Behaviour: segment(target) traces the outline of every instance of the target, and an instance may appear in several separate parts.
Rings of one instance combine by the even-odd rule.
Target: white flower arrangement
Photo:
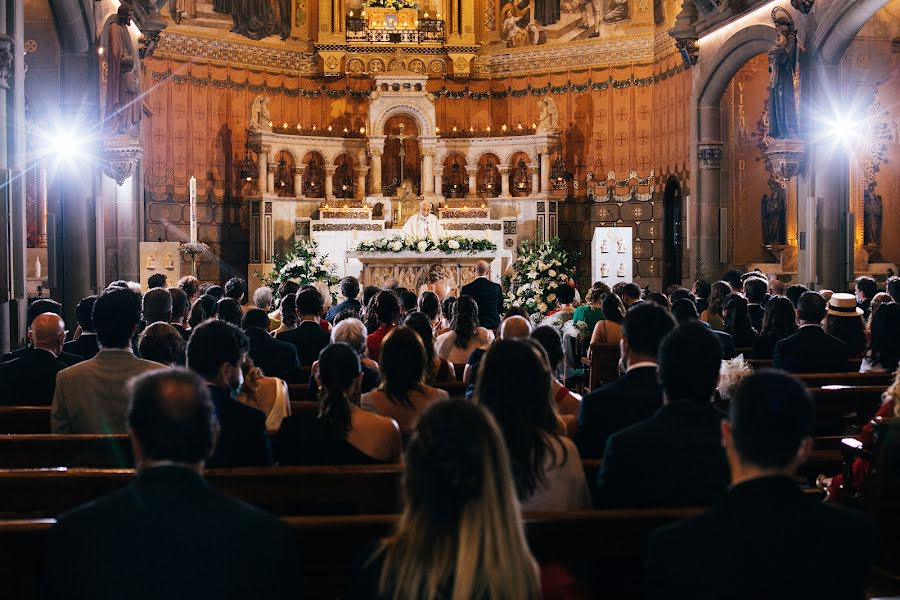
[[[318,252],[317,244],[312,241],[296,241],[291,249],[285,255],[275,255],[274,260],[274,270],[261,278],[264,283],[276,290],[283,283],[287,281],[293,281],[302,286],[309,285],[318,282],[326,283],[329,287],[334,286],[338,281],[335,271],[335,265],[325,256]]]
[[[398,236],[391,236],[358,242],[354,250],[360,252],[392,252],[396,253],[407,251],[423,253],[429,251],[439,251],[446,254],[463,253],[473,254],[479,252],[493,251],[497,249],[496,244],[485,238],[471,238],[463,236],[451,236],[443,237],[436,241],[432,238],[421,238]]]
[[[570,281],[576,279],[576,268],[577,256],[562,249],[561,242],[556,238],[541,244],[525,241],[519,249],[518,257],[512,269],[515,274],[504,279],[505,297],[507,306],[520,306],[533,315],[539,315],[539,321],[544,314],[558,307],[558,289],[560,285],[568,285]]]

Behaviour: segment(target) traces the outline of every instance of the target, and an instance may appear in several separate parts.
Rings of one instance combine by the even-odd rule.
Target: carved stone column
[[[381,179],[382,169],[382,164],[381,162],[383,150],[380,148],[374,148],[370,147],[369,151],[370,159],[370,189],[369,191],[371,196],[382,196],[382,183]]]
[[[334,198],[333,193],[333,178],[337,168],[335,165],[326,165],[325,168],[325,184],[324,182],[325,196],[326,200],[330,200]]]
[[[354,172],[356,176],[356,186],[355,197],[358,199],[363,199],[366,195],[366,177],[369,170],[369,166],[360,166],[355,168]]]
[[[721,171],[724,145],[720,142],[702,144],[698,146],[699,177],[698,220],[698,243],[701,277],[719,277],[723,260],[720,251],[721,235],[727,231],[727,223],[720,223]]]
[[[293,180],[294,196],[298,198],[303,198],[302,183],[302,178],[303,168],[299,166],[291,167],[291,171]]]
[[[443,195],[443,177],[444,167],[436,167],[434,175],[434,190],[437,195]]]
[[[275,186],[275,176],[277,171],[278,165],[274,161],[270,160],[267,166],[267,177],[266,188],[268,193],[272,194],[276,193]]]
[[[268,155],[272,147],[268,145],[262,145],[258,152],[258,183],[257,181],[258,190],[261,195],[266,193],[267,189],[268,173]]]
[[[510,197],[510,181],[509,183],[510,167],[507,165],[503,165],[498,167],[500,175],[501,181],[501,189],[500,198],[506,198]]]
[[[476,166],[466,167],[466,172],[468,176],[468,197],[476,197],[478,193],[477,186],[477,176],[478,170]]]
[[[435,194],[434,168],[435,149],[426,147],[422,149],[422,187],[423,195],[431,195]]]
[[[549,194],[551,189],[550,182],[550,173],[551,169],[550,162],[550,153],[548,149],[541,149],[540,154],[540,187],[539,191],[542,193]]]

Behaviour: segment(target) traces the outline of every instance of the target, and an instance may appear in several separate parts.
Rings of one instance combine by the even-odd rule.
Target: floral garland
[[[362,8],[385,8],[397,10],[404,9],[417,9],[418,7],[417,3],[412,0],[365,0],[362,4]]]
[[[560,285],[570,285],[577,277],[578,253],[570,253],[563,249],[559,238],[555,238],[543,243],[524,241],[519,249],[518,257],[512,268],[514,275],[504,277],[507,305],[522,307],[532,315],[544,315],[558,306],[556,290]]]
[[[335,265],[323,254],[319,254],[316,242],[299,240],[295,242],[291,249],[286,254],[274,256],[274,270],[268,274],[260,277],[263,283],[271,287],[275,290],[283,283],[287,281],[294,281],[301,286],[310,285],[317,282],[326,282],[330,288],[340,280],[334,273]]]
[[[397,253],[407,251],[420,253],[437,250],[447,254],[469,253],[469,254],[496,250],[496,244],[487,239],[481,238],[471,238],[464,236],[451,236],[443,237],[436,241],[431,238],[419,238],[399,236],[391,236],[370,240],[360,241],[354,249],[359,252],[388,252]]]

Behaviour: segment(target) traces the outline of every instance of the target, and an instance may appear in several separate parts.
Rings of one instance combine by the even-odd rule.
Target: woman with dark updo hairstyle
[[[772,359],[775,346],[781,340],[795,333],[798,329],[794,305],[789,299],[783,296],[772,296],[767,303],[763,319],[762,330],[753,343],[751,355],[753,359]]]

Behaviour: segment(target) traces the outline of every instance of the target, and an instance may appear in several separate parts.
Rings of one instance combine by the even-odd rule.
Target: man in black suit
[[[239,402],[235,398],[243,383],[243,374],[241,366],[249,350],[249,340],[241,330],[225,321],[216,320],[203,323],[194,330],[187,346],[187,366],[205,379],[219,420],[220,432],[215,451],[209,458],[207,467],[227,467],[269,465],[273,463],[270,445],[266,430],[266,415],[261,411]]]
[[[142,318],[145,326],[158,322],[169,323],[171,320],[173,308],[173,302],[172,297],[166,288],[152,288],[142,296]]]
[[[147,284],[148,289],[165,288],[167,287],[167,276],[162,273],[156,273],[148,277]]]
[[[768,282],[762,278],[753,276],[744,281],[744,290],[748,304],[747,310],[753,327],[758,333],[762,331],[762,324],[765,312],[763,305],[766,300],[766,296],[768,289]]]
[[[793,480],[799,465],[804,464],[813,446],[814,410],[809,392],[801,382],[783,372],[764,370],[742,380],[730,405],[730,422],[721,422],[722,437],[731,471],[732,486],[723,501],[699,517],[662,528],[652,534],[647,551],[645,580],[648,598],[689,598],[697,600],[731,598],[824,598],[845,600],[865,598],[872,555],[872,540],[869,526],[860,515],[826,505],[801,492]]]
[[[627,313],[623,323],[621,346],[622,358],[626,371],[623,377],[593,391],[584,397],[579,411],[576,443],[582,458],[601,458],[609,436],[627,427],[650,417],[662,406],[662,391],[657,378],[657,354],[661,341],[675,326],[675,322],[667,310],[658,305],[650,303],[642,303]]]
[[[266,376],[284,379],[300,366],[296,349],[292,344],[277,340],[268,333],[269,318],[265,311],[258,309],[250,309],[242,318],[242,327],[249,340],[250,347],[249,355],[255,365],[261,369]]]
[[[868,319],[871,311],[871,304],[874,297],[878,292],[878,287],[876,282],[872,277],[862,276],[855,279],[855,294],[857,299],[858,307],[863,310],[863,315],[864,319]]]
[[[26,312],[26,336],[37,316],[47,312],[56,314],[62,317],[62,306],[57,302],[53,300],[45,298],[40,298],[28,305]],[[85,360],[82,356],[65,351],[62,351],[56,359],[68,366],[72,366]],[[26,344],[26,346],[3,355],[3,362],[12,360],[23,356],[30,348],[30,344]]]
[[[184,598],[215,598],[219,600],[296,598],[300,587],[294,573],[297,559],[288,529],[275,517],[221,493],[203,480],[204,463],[215,447],[218,430],[215,411],[203,381],[185,369],[165,369],[134,379],[128,423],[138,474],[132,482],[120,490],[61,515],[50,533],[49,560],[45,576],[46,599],[88,600]]]
[[[736,350],[732,336],[726,332],[713,330],[709,324],[704,321],[700,321],[696,307],[692,301],[686,298],[682,298],[673,302],[672,307],[672,313],[678,324],[690,322],[696,322],[701,324],[711,331],[716,337],[720,344],[722,352],[722,358],[726,360],[735,358],[736,354]]]
[[[184,325],[189,309],[189,304],[186,292],[180,288],[176,287],[167,288],[172,298],[172,308],[170,324],[176,329],[186,342],[190,336],[190,331],[186,329]]]
[[[677,327],[664,338],[659,349],[659,379],[664,391],[663,406],[650,418],[612,435],[608,440],[597,482],[595,501],[601,507],[706,506],[721,498],[725,493],[729,479],[728,466],[721,444],[720,423],[722,416],[710,403],[718,381],[721,359],[721,350],[718,342],[710,331],[698,323],[686,323]]]
[[[55,389],[57,373],[68,366],[57,359],[65,340],[65,325],[62,319],[54,313],[45,313],[37,316],[28,334],[31,345],[20,357],[0,364],[0,404],[28,406],[51,406]]]
[[[637,305],[643,302],[641,289],[637,284],[629,283],[622,288],[622,294],[621,298],[627,311],[633,306]]]
[[[461,287],[460,294],[472,297],[478,306],[478,312],[480,325],[490,330],[496,330],[500,324],[500,316],[503,309],[503,297],[502,286],[489,280],[490,266],[487,262],[482,260],[477,263],[475,267],[476,278],[470,283]]]
[[[821,324],[826,314],[827,306],[825,301],[819,293],[809,291],[803,293],[798,300],[797,313],[800,324],[799,331],[776,343],[773,355],[773,367],[795,373],[815,373],[844,372],[848,370],[848,349],[845,342],[825,332]]]
[[[321,315],[324,304],[323,298],[315,288],[306,287],[297,294],[295,301],[296,311],[300,319],[298,326],[294,329],[283,332],[277,336],[278,340],[295,345],[301,366],[311,366],[323,348],[329,344],[330,340],[329,333],[322,329],[318,320]]]
[[[86,360],[93,358],[99,351],[99,344],[94,328],[92,314],[93,309],[97,296],[93,295],[84,298],[78,303],[75,310],[76,318],[81,329],[81,333],[77,339],[65,343],[62,351],[82,357]]]
[[[344,310],[353,310],[359,315],[362,311],[362,305],[357,299],[360,292],[360,285],[358,279],[349,275],[340,281],[341,293],[344,298],[343,301],[330,308],[325,317],[329,322],[333,322],[334,318]]]

